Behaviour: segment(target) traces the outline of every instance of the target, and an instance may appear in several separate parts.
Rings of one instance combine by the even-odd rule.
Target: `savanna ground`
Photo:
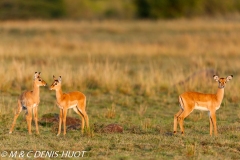
[[[172,21],[135,21],[131,22],[105,21],[81,21],[77,22],[69,21],[8,21],[0,22],[0,87],[1,91],[0,102],[0,151],[86,151],[85,159],[232,159],[240,159],[240,128],[239,124],[240,120],[239,94],[240,90],[239,80],[240,60],[240,24],[238,20],[174,20]],[[19,117],[14,131],[10,136],[8,132],[12,122],[18,96],[23,90],[31,89],[34,71],[41,71],[43,79],[50,85],[52,81],[52,75],[58,76],[62,75],[63,92],[78,90],[87,95],[87,111],[90,119],[91,133],[82,135],[79,130],[68,131],[66,136],[56,136],[56,132],[52,130],[50,126],[40,126],[40,135],[28,135],[24,112]],[[221,107],[217,112],[217,120],[219,135],[215,137],[209,137],[209,121],[207,112],[195,111],[185,120],[185,136],[178,135],[173,135],[173,115],[179,110],[178,101],[178,95],[187,90],[193,90],[208,93],[215,93],[218,85],[212,78],[196,77],[192,79],[183,86],[174,85],[194,73],[205,69],[214,69],[221,78],[233,74],[233,80],[228,83],[225,89],[225,95]],[[55,103],[55,91],[49,91],[48,87],[42,87],[40,91],[39,120],[43,114],[52,113],[60,112]],[[97,127],[116,122],[124,127],[124,132],[117,134],[109,134],[97,132]],[[73,111],[69,111],[68,116],[79,117]],[[32,130],[35,134],[35,127],[33,122]]]

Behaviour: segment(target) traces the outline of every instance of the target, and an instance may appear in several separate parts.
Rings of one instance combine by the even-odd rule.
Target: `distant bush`
[[[63,1],[64,0],[1,0],[0,3],[0,19],[32,19],[30,18],[46,19],[59,18],[64,16],[65,14],[65,7]]]
[[[67,18],[76,19],[103,19],[107,18],[128,19],[133,19],[135,16],[135,10],[136,6],[133,2],[135,1],[131,0],[65,0],[67,14]]]
[[[75,19],[133,19],[137,18],[144,19],[161,19],[178,18],[185,17],[189,18],[193,17],[212,16],[225,15],[234,13],[238,13],[240,10],[240,0],[0,0],[0,19],[54,19],[58,18]]]
[[[240,1],[236,0],[183,0],[135,0],[135,2],[137,10],[137,17],[142,18],[156,18],[154,19],[163,18],[173,18],[186,17],[207,16],[225,15],[231,13],[240,11]]]

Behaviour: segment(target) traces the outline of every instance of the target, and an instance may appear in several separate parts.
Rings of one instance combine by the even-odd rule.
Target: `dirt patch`
[[[52,127],[52,131],[55,132],[58,130],[59,118],[59,114],[55,113],[51,113],[43,115],[41,119],[39,120],[39,124],[43,126],[45,126]],[[99,133],[123,133],[123,128],[121,125],[117,124],[107,124],[109,125],[99,124],[95,123],[92,128],[94,132]],[[78,118],[71,117],[67,117],[66,122],[66,123],[67,130],[79,130],[81,127],[81,120]]]
[[[99,133],[123,133],[123,127],[121,125],[117,124],[108,124],[110,125],[99,124],[95,123],[93,126],[93,128],[94,132]]]
[[[41,119],[39,120],[39,124],[43,126],[48,126],[52,127],[52,130],[55,131],[58,129],[59,119],[59,114],[54,113],[51,113],[43,115]],[[66,120],[66,124],[67,130],[76,130],[80,129],[81,124],[81,120],[78,118],[71,117],[67,117]]]
[[[123,127],[118,124],[110,124],[106,126],[102,129],[104,133],[123,133]]]

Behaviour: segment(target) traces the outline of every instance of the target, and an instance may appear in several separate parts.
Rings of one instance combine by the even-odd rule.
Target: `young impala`
[[[45,86],[47,85],[45,81],[42,78],[41,80],[40,73],[42,72],[35,72],[34,77],[33,86],[33,90],[31,91],[26,91],[21,94],[18,99],[18,103],[17,110],[16,110],[13,122],[9,132],[11,134],[14,128],[17,119],[22,110],[26,110],[26,117],[28,129],[28,133],[32,135],[31,131],[32,113],[33,112],[36,128],[36,133],[39,134],[38,125],[38,121],[37,108],[39,104],[40,100],[39,91],[39,87],[41,86]]]
[[[186,92],[182,94],[179,96],[180,110],[177,114],[174,115],[174,134],[176,133],[177,129],[177,123],[178,121],[182,134],[184,134],[184,130],[183,123],[184,119],[195,109],[204,111],[208,111],[209,115],[210,127],[210,134],[212,137],[212,130],[214,127],[214,134],[217,135],[216,115],[216,109],[217,111],[220,107],[224,94],[224,88],[227,82],[233,78],[233,75],[229,76],[225,78],[220,78],[214,74],[213,78],[219,83],[217,93],[215,94],[206,94],[195,92]]]
[[[63,93],[61,87],[61,77],[60,75],[58,79],[55,79],[55,76],[53,76],[54,81],[50,87],[50,90],[55,90],[56,92],[57,105],[60,109],[59,120],[59,125],[57,137],[61,132],[61,125],[63,121],[64,133],[65,136],[66,132],[66,122],[67,110],[71,108],[80,116],[82,117],[82,123],[81,127],[82,133],[83,133],[85,122],[88,129],[89,127],[89,123],[88,116],[86,112],[86,97],[83,93],[76,91],[75,92]]]

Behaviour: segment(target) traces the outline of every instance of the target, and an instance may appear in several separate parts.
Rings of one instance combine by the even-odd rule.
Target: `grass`
[[[1,64],[0,71],[0,125],[1,151],[39,151],[79,151],[86,150],[85,159],[213,159],[217,157],[221,159],[240,159],[239,138],[239,123],[240,113],[239,104],[240,100],[239,93],[240,88],[238,75],[240,68],[239,62],[240,58],[239,49],[240,24],[234,20],[175,20],[173,21],[135,21],[131,22],[105,21],[8,21],[0,22],[0,60]],[[35,71],[42,71],[42,77],[48,84],[52,84],[52,75],[62,76],[63,92],[78,90],[87,95],[87,110],[92,130],[90,134],[81,135],[80,130],[70,131],[64,136],[57,137],[55,132],[49,126],[40,126],[40,135],[28,136],[27,127],[23,112],[19,117],[14,131],[10,136],[8,133],[12,120],[18,96],[21,92],[32,87],[32,78]],[[185,136],[181,136],[179,132],[176,136],[172,136],[173,122],[173,116],[178,110],[178,95],[187,90],[192,90],[207,93],[215,93],[217,89],[217,83],[211,78],[195,77],[183,86],[174,85],[194,73],[206,69],[214,69],[220,77],[234,74],[233,80],[228,83],[225,90],[225,95],[221,107],[217,112],[217,120],[219,135],[215,137],[209,137],[209,120],[206,112],[194,111],[185,121]],[[55,104],[55,92],[42,87],[40,93],[41,100],[39,108],[39,117],[47,113],[58,113],[59,111]],[[111,123],[117,123],[123,126],[124,134],[109,134],[97,132],[97,128]],[[68,116],[79,117],[73,111],[69,110]],[[32,129],[34,134],[35,128],[33,123]]]

